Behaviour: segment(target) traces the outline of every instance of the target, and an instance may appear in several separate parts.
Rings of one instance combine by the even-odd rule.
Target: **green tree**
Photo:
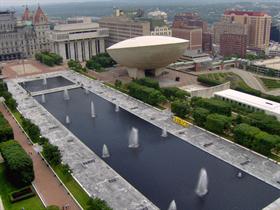
[[[171,105],[171,111],[177,116],[181,118],[185,118],[188,113],[189,115],[190,111],[190,106],[188,102],[186,101],[180,101],[178,100],[174,102]]]
[[[201,108],[197,107],[199,108],[194,109],[193,114],[194,115],[192,115],[196,124],[203,127],[205,124],[207,117],[210,113],[207,109]]]
[[[8,141],[7,141],[0,144],[0,150],[2,155],[5,160],[5,164],[7,167],[7,176],[8,178],[11,182],[12,183],[17,186],[25,186],[30,184],[34,179],[33,163],[31,159],[23,149],[16,141],[12,140]]]
[[[112,210],[105,201],[98,198],[90,198],[90,199],[87,204],[88,204],[88,206],[86,210]]]
[[[57,146],[53,145],[49,143],[45,143],[43,146],[43,154],[47,161],[52,165],[57,165],[61,163],[61,154]]]
[[[225,130],[229,129],[231,124],[231,118],[227,116],[218,114],[211,114],[207,116],[205,125],[206,129],[215,133],[219,134],[223,134]]]

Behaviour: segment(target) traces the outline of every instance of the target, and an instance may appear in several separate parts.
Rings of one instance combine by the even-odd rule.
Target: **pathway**
[[[41,158],[34,150],[32,146],[27,142],[29,142],[25,134],[21,130],[21,129],[14,119],[1,102],[0,106],[0,110],[9,123],[13,129],[15,138],[21,145],[28,154],[30,154],[33,161],[34,170],[35,174],[35,179],[33,183],[35,187],[44,201],[46,205],[56,205],[61,208],[66,205],[70,206],[67,210],[76,210],[80,209],[78,206],[60,183],[58,179],[54,175],[50,169]]]

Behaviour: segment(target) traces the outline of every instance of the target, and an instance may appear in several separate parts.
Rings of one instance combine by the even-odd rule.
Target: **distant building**
[[[279,25],[274,25],[271,27],[270,40],[276,42],[280,42],[280,29]]]
[[[167,13],[159,10],[160,9],[156,9],[155,11],[150,12],[147,14],[148,18],[158,20],[163,20],[166,24],[167,20],[167,17],[168,19]]]
[[[99,22],[101,28],[108,28],[109,30],[109,36],[106,40],[106,45],[107,47],[124,40],[140,36],[150,35],[150,22],[146,21],[136,20],[123,16],[119,16],[117,17],[113,16],[111,17],[105,17],[101,18],[98,22]]]
[[[280,77],[280,57],[275,57],[275,58],[263,60],[254,61],[249,63],[248,69],[251,71],[257,72],[258,74],[262,74],[275,77]]]
[[[191,13],[185,12],[187,13],[180,13],[175,15],[173,22],[173,27],[178,27],[182,28],[188,26],[197,27],[201,28],[203,32],[207,32],[208,30],[208,26],[207,22],[203,21],[197,13]]]
[[[197,27],[186,27],[188,26],[181,28],[173,27],[172,30],[172,36],[175,37],[184,39],[189,40],[188,50],[192,50],[201,51],[202,49],[202,29]]]
[[[80,23],[76,24],[69,24],[59,25],[55,26],[53,31],[50,32],[50,38],[52,46],[52,51],[62,56],[64,60],[72,59],[78,61],[85,61],[97,54],[105,52],[105,40],[109,35],[108,29],[99,27],[99,24],[95,23]]]
[[[231,34],[222,34],[220,37],[220,54],[223,56],[232,56],[234,55],[244,58],[246,54],[247,44],[247,35]]]
[[[278,56],[279,58],[280,54],[280,45],[277,41],[276,43],[272,43],[269,47],[268,51],[268,55],[272,57]]]
[[[238,23],[248,27],[248,48],[252,50],[260,51],[264,51],[269,47],[270,35],[271,26],[272,20],[271,16],[264,12],[260,12],[238,11],[226,11],[223,16],[223,19],[225,22]]]
[[[170,27],[163,21],[165,20],[155,19],[149,19],[147,20],[151,23],[150,24],[151,35],[156,36],[172,36],[172,31]]]
[[[238,23],[229,21],[222,20],[219,22],[214,24],[214,36],[213,40],[215,44],[220,44],[220,36],[223,34],[229,34],[244,35],[248,35],[248,27],[249,26]]]
[[[87,16],[82,16],[84,17],[71,17],[67,18],[66,22],[67,24],[82,23],[90,23],[92,22],[92,18]]]
[[[209,32],[204,32],[202,35],[202,48],[203,52],[210,53],[212,52],[213,44],[213,34]]]
[[[47,17],[39,6],[33,15],[29,10],[27,6],[21,20],[17,21],[14,11],[4,11],[0,12],[0,61],[6,60],[19,59],[34,56],[36,52],[45,51],[50,51],[50,46],[49,41],[47,38],[47,33],[50,29]]]

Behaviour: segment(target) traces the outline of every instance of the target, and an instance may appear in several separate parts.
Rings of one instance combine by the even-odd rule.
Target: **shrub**
[[[185,118],[188,113],[189,115],[190,110],[190,106],[189,106],[188,102],[184,101],[176,101],[171,104],[171,111],[177,116],[181,118]]]
[[[174,100],[181,99],[181,100],[186,99],[187,96],[191,96],[187,92],[176,87],[170,87],[166,88],[162,88],[162,92],[166,98],[167,98],[172,101]]]
[[[49,143],[45,143],[43,146],[43,154],[47,161],[52,165],[57,165],[61,163],[61,154],[57,146],[53,145]]]
[[[257,128],[244,123],[243,123],[236,126],[233,132],[234,134],[234,138],[237,143],[246,146],[244,147],[252,148],[252,145],[254,141],[256,135],[261,132],[261,130]]]
[[[130,95],[146,103],[153,105],[158,105],[159,103],[163,103],[166,99],[159,90],[153,89],[155,88],[151,88],[144,86],[140,85],[134,82],[133,82],[128,85],[129,95]]]
[[[200,126],[204,126],[206,121],[207,117],[210,113],[207,109],[201,108],[197,107],[199,108],[196,108],[193,112],[193,117],[196,124]]]
[[[227,116],[218,114],[211,114],[207,116],[205,125],[206,129],[215,133],[220,134],[224,133],[225,130],[230,128],[231,122],[231,118]]]
[[[196,103],[197,106],[207,109],[212,113],[216,113],[224,115],[231,116],[231,105],[221,100],[215,99],[209,99],[203,98],[199,100]]]
[[[280,143],[280,137],[276,135],[271,135],[265,132],[259,132],[255,137],[254,144],[253,142],[252,149],[264,155],[268,155],[267,156],[271,154],[271,149],[275,147],[276,145]]]
[[[1,142],[13,139],[14,138],[13,131],[8,122],[0,112],[0,142]]]
[[[68,67],[72,70],[79,72],[86,72],[86,69],[81,66],[83,65],[79,64],[81,63],[77,61],[70,59],[72,60],[69,60],[67,64],[68,64]]]
[[[222,82],[218,81],[219,80],[209,78],[207,75],[199,75],[197,79],[197,81],[210,86],[216,86],[222,84]]]
[[[97,55],[96,55],[86,62],[86,67],[90,69],[100,70],[102,68],[106,68],[111,67],[117,63],[110,57],[108,53],[101,53]]]
[[[256,113],[251,113],[246,116],[246,118],[244,118],[244,122],[246,122],[251,125],[257,127],[262,130],[267,132],[271,134],[280,135],[280,123],[276,118],[276,117],[268,115],[262,112],[254,112]]]
[[[11,140],[0,144],[0,150],[5,160],[5,163],[7,167],[8,178],[12,181],[11,182],[17,186],[25,186],[30,184],[34,179],[34,177],[33,164],[31,159],[23,149],[16,141]]]
[[[26,119],[22,117],[22,124],[23,128],[29,136],[34,143],[35,143],[39,142],[40,138],[40,131],[39,127],[34,124],[28,119]]]
[[[144,78],[138,79],[133,82],[135,82],[143,86],[145,86],[159,90],[160,89],[159,84],[159,82],[150,78],[146,77]]]
[[[112,208],[110,208],[106,202],[107,201],[102,200],[98,198],[90,198],[90,199],[87,204],[88,206],[86,210],[112,210]]]
[[[63,58],[59,55],[54,53],[46,52],[42,52],[40,53],[36,53],[35,55],[35,59],[46,65],[50,66],[59,65],[63,62]]]

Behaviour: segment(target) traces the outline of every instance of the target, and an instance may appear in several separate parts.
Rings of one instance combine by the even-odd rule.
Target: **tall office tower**
[[[234,55],[244,58],[246,54],[247,44],[247,35],[233,34],[222,34],[220,37],[220,54],[223,56],[234,56]]]
[[[247,25],[244,25],[239,23],[228,21],[222,20],[219,22],[214,24],[214,35],[213,40],[215,44],[220,44],[220,36],[223,34],[227,34],[248,35],[248,29]]]
[[[112,45],[121,41],[135,37],[141,36],[150,35],[150,22],[146,21],[139,20],[135,20],[131,18],[121,15],[117,16],[105,17],[102,18],[98,21],[101,28],[108,28],[109,30],[109,36],[106,40],[106,47],[108,47]]]
[[[247,27],[248,29],[248,48],[253,50],[260,51],[265,50],[269,47],[270,35],[271,26],[272,20],[271,16],[264,12],[258,12],[236,11],[225,11],[223,16],[222,19],[223,22],[233,23],[237,23]]]

